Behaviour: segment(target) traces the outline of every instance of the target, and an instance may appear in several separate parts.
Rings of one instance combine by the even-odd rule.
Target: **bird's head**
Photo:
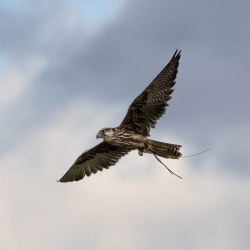
[[[105,139],[106,138],[112,137],[114,134],[114,130],[111,128],[105,128],[101,129],[97,134],[96,136],[97,140],[99,138]]]

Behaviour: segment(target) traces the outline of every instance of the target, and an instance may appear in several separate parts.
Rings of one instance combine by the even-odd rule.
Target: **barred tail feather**
[[[167,143],[160,142],[152,140],[149,140],[149,144],[153,150],[154,150],[158,153],[154,153],[157,155],[161,157],[166,158],[179,159],[182,155],[179,151],[182,146],[180,145],[171,144]]]
[[[164,158],[179,159],[182,155],[181,153],[175,150],[163,149],[155,148],[153,147],[151,148],[157,152],[155,154],[159,156]]]

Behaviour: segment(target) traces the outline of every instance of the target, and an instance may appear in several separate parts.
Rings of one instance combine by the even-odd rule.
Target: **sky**
[[[250,60],[249,1],[203,1],[97,0],[93,1],[2,0],[0,4],[0,225],[0,249],[14,250],[29,249],[77,249],[112,250],[191,249],[248,250],[250,243],[250,161],[248,141],[250,133],[249,96]],[[96,134],[102,127],[117,127],[124,117],[130,104],[168,63],[177,48],[182,50],[177,81],[165,115],[158,122],[156,128],[151,130],[151,139],[182,145],[182,152],[185,157],[210,148],[208,152],[192,157],[175,160],[162,159],[166,165],[183,179],[173,176],[151,155],[139,156],[135,150],[109,169],[73,183],[57,183],[81,153],[97,144]]]

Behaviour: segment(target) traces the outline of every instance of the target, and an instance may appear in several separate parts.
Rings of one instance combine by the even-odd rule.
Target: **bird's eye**
[[[104,130],[101,130],[101,133],[104,133]]]

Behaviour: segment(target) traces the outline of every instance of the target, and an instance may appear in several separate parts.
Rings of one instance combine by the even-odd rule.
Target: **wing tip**
[[[57,182],[64,183],[78,181],[75,177],[73,178],[68,177],[70,176],[66,176],[66,173],[62,178],[56,181]]]
[[[181,56],[181,50],[177,51],[179,50],[177,48],[173,56],[173,58],[178,58],[178,60]]]
[[[61,183],[72,182],[68,180],[65,181],[61,180],[63,179],[61,178],[62,179],[55,181]]]

